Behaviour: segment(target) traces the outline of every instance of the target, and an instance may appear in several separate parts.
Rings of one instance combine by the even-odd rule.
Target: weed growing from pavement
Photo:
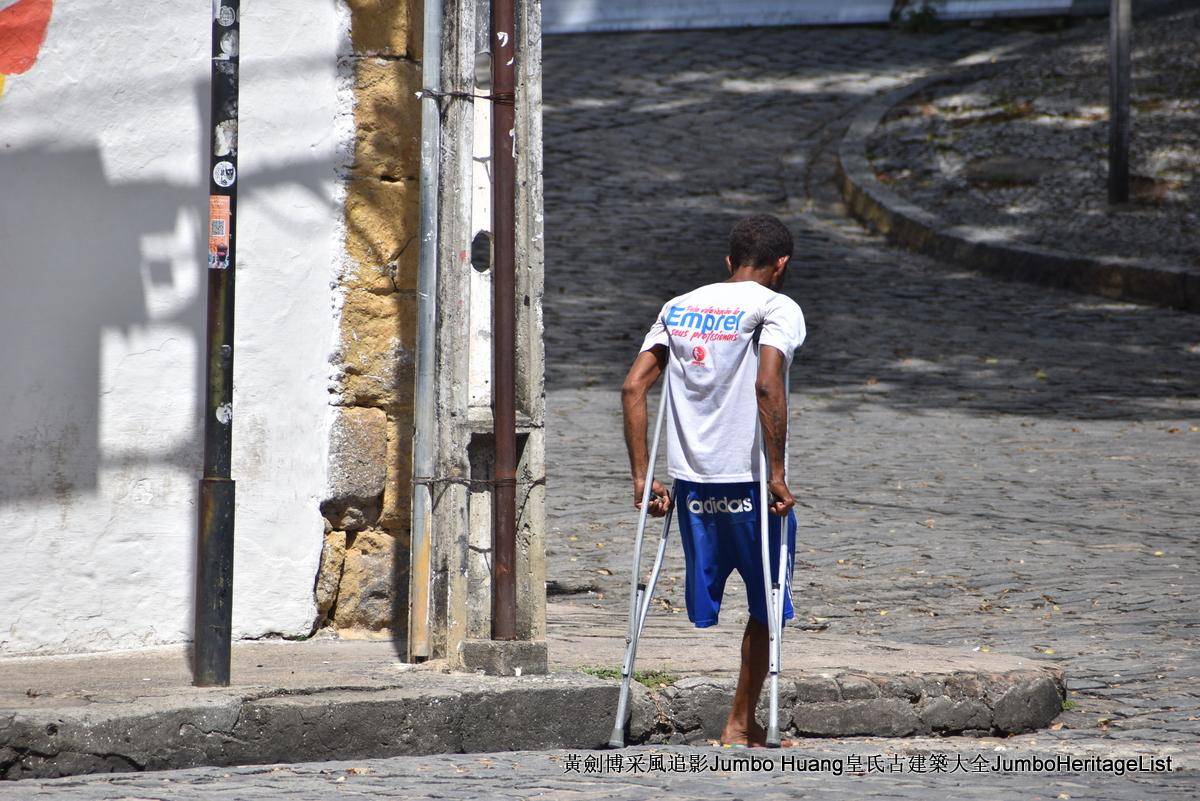
[[[674,683],[678,677],[668,672],[659,670],[651,670],[643,671],[635,670],[633,676],[634,680],[651,689],[657,689]],[[584,673],[605,679],[621,679],[621,672],[619,668],[593,666],[580,669]]]

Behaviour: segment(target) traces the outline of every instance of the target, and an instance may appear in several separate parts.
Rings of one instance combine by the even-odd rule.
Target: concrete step
[[[598,676],[620,664],[624,632],[619,620],[602,610],[558,604],[550,606],[551,674],[539,676],[492,676],[445,672],[438,663],[403,665],[392,642],[315,639],[305,642],[240,642],[234,647],[234,687],[191,688],[186,650],[175,648],[121,654],[13,659],[0,662],[0,776],[10,779],[217,765],[281,763],[443,753],[602,747],[610,733],[617,692],[617,680]],[[1064,682],[1060,671],[1016,657],[888,643],[866,643],[789,630],[781,696],[786,730],[799,735],[846,736],[966,732],[988,734],[1022,731],[1046,725],[1060,711]],[[638,668],[661,671],[655,683],[634,692],[629,742],[700,742],[718,736],[732,695],[737,658],[737,628],[694,632],[676,615],[649,621]]]

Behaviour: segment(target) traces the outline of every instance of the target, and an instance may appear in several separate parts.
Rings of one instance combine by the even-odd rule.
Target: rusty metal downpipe
[[[203,475],[199,483],[193,679],[195,686],[225,686],[230,685],[233,587],[235,486],[231,476],[236,238],[240,0],[222,0],[212,5],[211,32],[211,105],[208,262]]]
[[[515,207],[515,15],[514,0],[493,0],[491,8],[493,100],[492,128],[493,156],[493,212],[494,256],[493,289],[493,431],[494,440],[492,635],[494,640],[516,640],[516,420],[515,397],[516,368]]]

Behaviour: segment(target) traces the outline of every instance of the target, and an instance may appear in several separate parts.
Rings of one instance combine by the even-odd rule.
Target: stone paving
[[[828,755],[943,752],[993,757],[1004,748],[1048,754],[1171,756],[1189,770],[1113,776],[1101,773],[871,774],[860,777],[798,772],[584,775],[564,772],[566,753],[450,756],[61,780],[0,787],[0,798],[250,798],[359,796],[419,798],[531,797],[628,799],[724,797],[853,797],[966,798],[1022,797],[1191,798],[1196,790],[1200,608],[1194,494],[1200,438],[1200,318],[993,280],[894,251],[841,215],[831,183],[830,147],[850,114],[874,93],[947,66],[954,59],[1013,42],[1013,33],[955,26],[933,36],[907,35],[878,28],[745,30],[552,38],[546,42],[546,174],[550,573],[558,600],[624,613],[633,518],[616,389],[648,323],[665,298],[720,276],[728,228],[744,212],[770,210],[787,218],[797,236],[797,257],[787,290],[805,309],[810,333],[792,374],[792,488],[805,503],[794,593],[801,613],[787,637],[832,634],[1012,653],[1065,665],[1074,705],[1051,730],[1002,740],[806,741],[798,752]],[[682,565],[674,542],[660,614],[680,614]],[[720,629],[736,638],[743,601],[734,593]]]
[[[1197,175],[1200,171],[1200,81],[1197,77],[1196,41],[1200,35],[1200,9],[1192,9],[1135,24],[1131,113],[1131,203],[1115,209],[1107,204],[1108,130],[1107,19],[1092,20],[1079,38],[1057,47],[1044,48],[984,79],[936,85],[892,109],[870,140],[867,149],[877,178],[898,194],[954,224],[988,229],[995,237],[1083,255],[1136,259],[1147,266],[1200,272],[1200,240],[1197,236]]]
[[[624,615],[634,519],[616,390],[650,320],[668,296],[721,277],[728,228],[740,214],[767,209],[787,218],[797,236],[797,254],[787,290],[805,309],[810,334],[792,372],[792,488],[806,503],[794,587],[806,636],[821,632],[1011,652],[1064,664],[1074,706],[1044,738],[1195,751],[1200,713],[1197,685],[1198,553],[1191,497],[1200,445],[1200,321],[1190,315],[992,280],[891,249],[844,218],[831,185],[831,149],[847,119],[871,94],[1015,40],[1017,33],[959,27],[934,36],[911,36],[879,29],[726,31],[591,37],[552,41],[546,51],[547,340],[551,538],[552,590]],[[682,564],[677,544],[665,572],[662,613],[682,615]],[[744,598],[733,593],[723,627],[734,637],[744,616]]]
[[[248,801],[294,798],[315,801],[333,798],[396,799],[542,799],[632,801],[661,798],[666,790],[672,799],[783,799],[912,798],[995,799],[1007,774],[988,772],[995,760],[1028,756],[1051,757],[1047,751],[995,750],[1006,747],[943,739],[926,741],[883,741],[819,742],[803,749],[733,751],[682,747],[636,748],[622,752],[522,752],[397,758],[384,760],[205,769],[0,783],[0,801],[36,801],[41,798],[77,801]],[[1195,771],[1125,773],[1068,771],[1051,775],[1031,774],[1023,777],[1031,793],[1020,797],[1051,799],[1100,798],[1122,801],[1195,798]],[[774,760],[768,769],[761,760]]]

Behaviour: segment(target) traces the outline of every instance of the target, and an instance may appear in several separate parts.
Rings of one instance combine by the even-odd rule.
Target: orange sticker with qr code
[[[231,222],[230,197],[221,195],[211,195],[209,201],[209,233],[208,260],[210,269],[226,269],[229,265],[230,226]]]

